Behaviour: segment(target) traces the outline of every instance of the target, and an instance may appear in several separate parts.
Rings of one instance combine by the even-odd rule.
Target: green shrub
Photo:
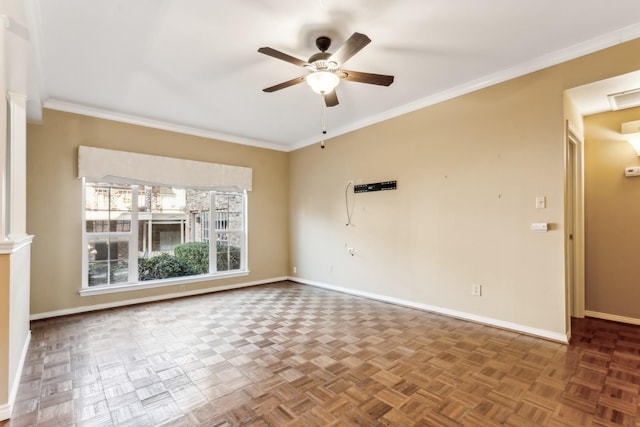
[[[105,263],[89,263],[88,274],[88,285],[91,286],[99,285],[108,283],[108,265]]]
[[[209,272],[209,247],[207,243],[201,242],[190,242],[174,246],[174,255],[186,265],[189,271],[188,275],[205,274]]]
[[[192,275],[205,274],[209,272],[209,248],[207,243],[199,242],[191,242],[174,246],[174,255],[164,253],[160,255],[148,258],[138,258],[138,281],[156,280],[168,278],[188,276]],[[217,271],[223,271],[238,270],[241,264],[240,260],[241,253],[239,247],[218,243],[216,248],[217,252]],[[96,283],[99,278],[98,271],[96,271]]]
[[[139,281],[153,280],[184,276],[189,275],[189,269],[185,262],[178,258],[169,254],[164,253],[160,255],[148,258],[138,258],[138,277]]]

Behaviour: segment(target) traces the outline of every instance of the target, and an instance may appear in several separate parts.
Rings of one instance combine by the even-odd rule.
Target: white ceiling
[[[256,52],[259,47],[267,46],[304,60],[317,51],[313,42],[318,35],[329,34],[334,40],[331,53],[355,31],[368,35],[373,41],[346,63],[346,69],[396,76],[390,88],[344,81],[337,88],[340,105],[326,110],[327,139],[337,135],[507,79],[640,36],[640,1],[636,0],[381,0],[108,0],[27,0],[27,17],[38,77],[37,96],[31,96],[30,118],[37,121],[41,106],[287,151],[322,140],[322,98],[303,83],[274,93],[264,93],[262,89],[307,73],[294,65]]]

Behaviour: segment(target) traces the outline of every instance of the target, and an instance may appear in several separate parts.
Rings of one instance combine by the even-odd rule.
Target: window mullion
[[[108,223],[109,235],[107,238],[107,264],[106,262],[107,270],[107,280],[110,285],[111,283],[111,270],[112,266],[111,249],[112,236],[111,229],[111,205],[113,188],[109,188],[108,191],[107,208],[108,216],[107,221]]]
[[[241,262],[240,267],[243,271],[248,269],[248,219],[247,209],[248,203],[247,191],[245,189],[242,194],[242,214],[243,226],[241,232]]]
[[[86,230],[86,187],[85,189],[86,179],[82,178],[82,221],[81,225],[82,227],[82,273],[81,284],[83,288],[88,287],[88,236]]]
[[[216,227],[215,215],[216,209],[216,191],[210,191],[209,194],[209,272],[213,274],[218,273],[218,231]]]

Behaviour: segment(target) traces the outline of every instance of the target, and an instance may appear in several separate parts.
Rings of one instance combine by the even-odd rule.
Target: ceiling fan
[[[264,89],[263,92],[272,92],[286,88],[302,82],[306,81],[312,89],[324,97],[325,104],[328,108],[339,104],[335,89],[341,80],[388,86],[392,84],[395,76],[367,73],[347,70],[340,68],[343,64],[372,41],[366,35],[355,32],[334,54],[327,52],[331,44],[331,38],[322,35],[316,39],[316,45],[320,52],[314,54],[306,61],[302,60],[268,47],[262,47],[257,50],[259,52],[304,68],[310,73]]]

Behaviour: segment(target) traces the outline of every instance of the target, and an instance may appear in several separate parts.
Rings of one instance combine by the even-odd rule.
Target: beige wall
[[[640,108],[624,110],[585,117],[585,196],[586,220],[586,309],[599,315],[628,317],[640,323],[640,288],[638,284],[640,252],[640,228],[638,224],[640,217],[640,177],[627,178],[624,174],[624,168],[630,166],[640,166],[640,161],[636,152],[620,133],[621,123],[640,119]]]
[[[82,145],[242,166],[253,168],[253,191],[249,192],[249,276],[184,285],[187,291],[211,287],[265,280],[286,276],[288,261],[287,239],[288,235],[288,157],[286,153],[218,141],[51,110],[45,110],[43,124],[28,125],[27,142],[28,173],[27,180],[28,233],[36,235],[32,250],[31,309],[32,315],[98,304],[103,304],[178,292],[178,286],[87,297],[77,295],[81,285],[81,182],[76,178],[77,166],[77,147]]]
[[[323,152],[317,146],[294,152],[291,161],[292,260],[301,277],[321,282],[562,333],[564,327],[563,215],[563,148],[561,139],[563,124],[562,99],[546,89],[547,73],[542,72],[412,113],[330,141]],[[345,227],[344,188],[348,180],[361,178],[365,183],[397,179],[397,191],[356,194],[354,203],[353,226]],[[550,233],[532,233],[529,228],[531,222],[548,222],[556,225]],[[535,210],[535,196],[547,197],[547,209]],[[471,284],[483,285],[483,297],[471,297]],[[356,256],[350,257],[344,249],[345,243],[356,251]],[[540,306],[545,306],[545,316],[538,315]]]
[[[640,68],[637,52],[640,46],[638,40],[525,76],[327,141],[325,151],[314,145],[292,153],[290,164],[291,267],[295,266],[300,279],[488,318],[562,335],[567,333],[565,298],[564,249],[564,121],[574,115],[571,107],[564,113],[563,90]],[[365,183],[397,179],[397,191],[356,194],[352,226],[346,227],[344,192],[347,181],[361,178]],[[547,233],[532,233],[529,227],[532,222],[550,222],[553,228]],[[535,209],[535,196],[547,196],[547,209]],[[483,285],[483,296],[471,297],[472,283]],[[348,256],[344,245],[354,248],[356,256]]]

